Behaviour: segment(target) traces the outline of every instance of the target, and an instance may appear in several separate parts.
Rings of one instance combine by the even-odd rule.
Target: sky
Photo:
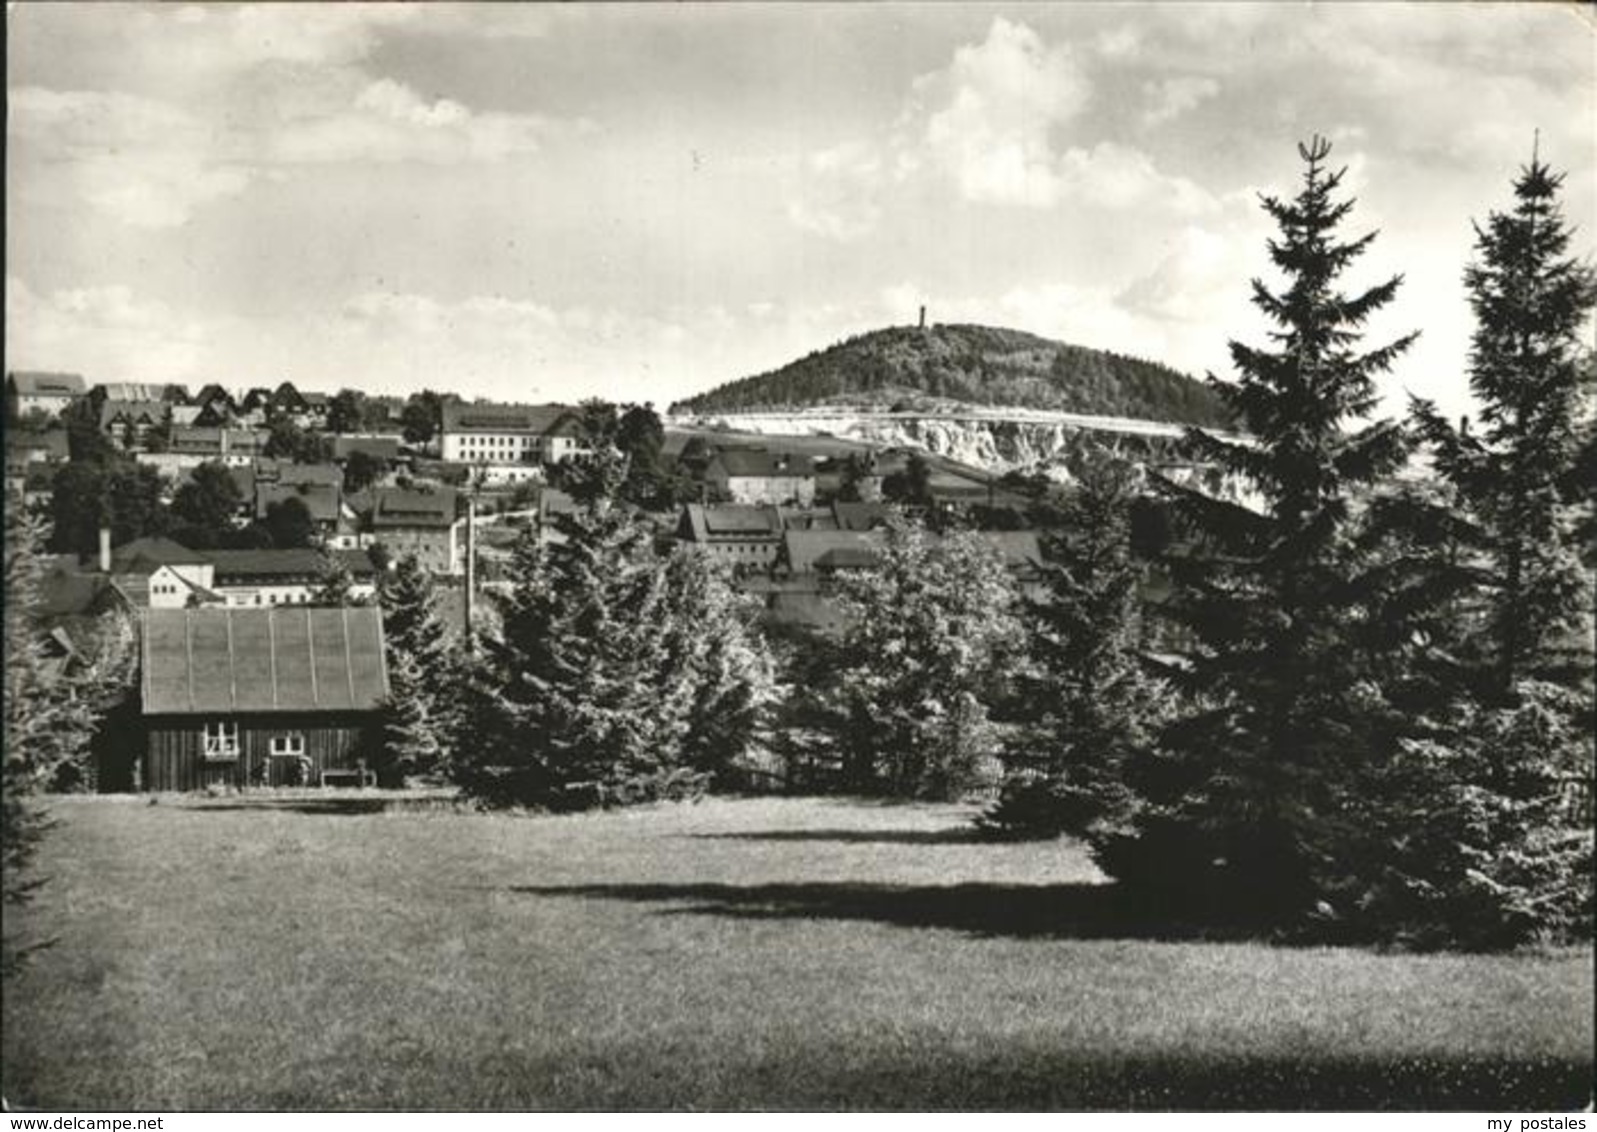
[[[405,393],[423,386],[507,400],[674,400],[877,328],[929,320],[1007,326],[1228,377],[1228,339],[1259,341],[1264,328],[1247,300],[1251,277],[1272,281],[1259,193],[1291,196],[1302,174],[1296,143],[1322,133],[1356,203],[1346,234],[1381,233],[1346,277],[1349,289],[1404,275],[1396,301],[1369,326],[1371,346],[1417,328],[1423,337],[1383,384],[1386,411],[1401,412],[1410,392],[1462,411],[1471,318],[1461,281],[1477,222],[1512,205],[1512,180],[1533,149],[1567,175],[1563,201],[1583,256],[1597,244],[1597,23],[1573,4],[645,4],[641,5],[255,4],[197,6],[21,3],[8,8],[6,367],[78,371],[91,380],[264,383]]]

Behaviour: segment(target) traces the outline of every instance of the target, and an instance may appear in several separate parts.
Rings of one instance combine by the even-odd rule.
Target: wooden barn
[[[374,608],[279,607],[148,610],[142,618],[141,708],[147,739],[141,777],[143,790],[182,791],[217,785],[244,787],[368,782],[362,763],[363,744],[388,687],[380,612]]]

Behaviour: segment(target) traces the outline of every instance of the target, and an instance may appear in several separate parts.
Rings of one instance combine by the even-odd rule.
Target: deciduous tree
[[[952,798],[969,786],[998,752],[998,735],[989,716],[1017,658],[1020,637],[1015,586],[996,551],[975,533],[959,532],[940,537],[902,520],[890,530],[876,567],[839,576],[836,589],[847,627],[829,682],[816,691],[822,723],[837,754],[842,785],[851,790],[908,797]]]

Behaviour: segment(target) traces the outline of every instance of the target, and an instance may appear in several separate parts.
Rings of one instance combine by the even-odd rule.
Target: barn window
[[[208,759],[237,759],[239,751],[237,722],[221,721],[206,724],[204,728],[204,757]]]
[[[305,742],[303,734],[295,732],[271,736],[270,742],[270,752],[272,756],[302,756],[305,751]]]

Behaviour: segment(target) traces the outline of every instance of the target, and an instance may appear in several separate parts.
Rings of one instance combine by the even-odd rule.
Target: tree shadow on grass
[[[245,801],[197,802],[182,804],[179,809],[209,812],[289,812],[314,815],[361,815],[378,813],[405,807],[390,799],[372,798],[341,797],[337,798],[265,798]]]
[[[1164,940],[1257,938],[1258,933],[1245,927],[1173,920],[1168,910],[1140,902],[1116,885],[1076,883],[1052,885],[965,884],[929,886],[826,882],[747,885],[712,884],[611,884],[555,886],[513,886],[509,891],[535,897],[596,899],[678,906],[662,910],[667,914],[705,915],[758,920],[835,920],[876,922],[908,927],[949,929],[987,937]]]
[[[727,840],[761,842],[827,842],[873,844],[938,845],[972,845],[988,843],[990,839],[986,838],[974,827],[955,827],[936,830],[910,830],[894,829],[872,830],[840,829],[810,829],[780,830],[740,833],[706,833],[681,835],[697,840]]]

